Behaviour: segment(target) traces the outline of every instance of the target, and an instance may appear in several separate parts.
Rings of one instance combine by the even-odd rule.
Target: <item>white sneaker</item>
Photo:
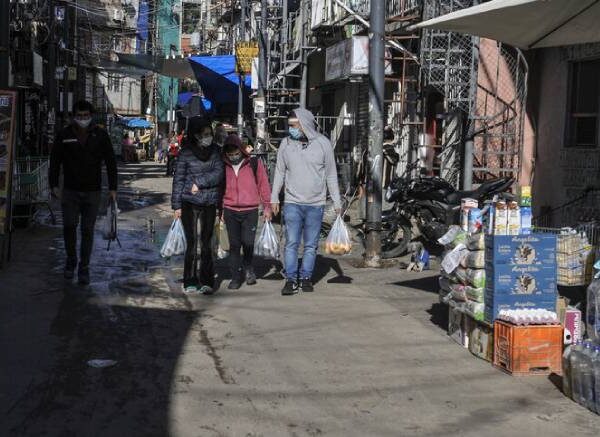
[[[193,294],[198,293],[198,290],[196,286],[190,285],[191,286],[184,287],[183,292],[187,294]]]

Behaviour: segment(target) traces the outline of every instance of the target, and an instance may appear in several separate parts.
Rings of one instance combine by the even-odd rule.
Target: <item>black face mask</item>
[[[228,158],[232,165],[237,165],[241,163],[243,161],[244,157],[242,154],[240,154],[233,158],[232,157],[228,157]]]

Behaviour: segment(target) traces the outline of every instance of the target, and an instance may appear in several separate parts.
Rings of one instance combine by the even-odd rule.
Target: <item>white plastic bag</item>
[[[347,227],[346,226],[341,215],[339,215],[334,223],[326,240],[325,250],[327,254],[342,255],[349,254],[352,249],[352,244]]]
[[[453,272],[460,264],[462,260],[468,253],[468,252],[464,244],[459,243],[454,249],[446,254],[443,259],[441,265],[444,271],[449,274]]]
[[[166,258],[170,257],[174,255],[179,255],[184,253],[186,249],[187,245],[185,235],[182,224],[180,219],[175,219],[172,224],[161,249],[160,253],[162,257]]]
[[[265,221],[254,248],[254,254],[266,258],[279,259],[279,239],[270,220]]]

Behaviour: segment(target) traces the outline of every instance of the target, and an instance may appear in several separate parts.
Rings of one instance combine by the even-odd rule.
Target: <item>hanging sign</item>
[[[258,43],[255,41],[248,42],[238,42],[235,49],[236,61],[236,73],[250,74],[252,71],[252,60],[258,56],[259,52]]]

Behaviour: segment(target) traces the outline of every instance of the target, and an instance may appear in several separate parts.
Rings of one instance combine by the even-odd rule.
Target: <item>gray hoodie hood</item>
[[[303,108],[297,108],[292,110],[298,119],[301,126],[303,132],[309,141],[314,139],[322,135],[316,130],[316,125],[315,118],[312,112]]]
[[[294,112],[308,141],[298,141],[288,137],[282,141],[279,148],[274,178],[271,203],[279,203],[279,193],[285,185],[285,202],[289,203],[313,206],[325,206],[328,190],[336,208],[341,208],[341,201],[339,191],[335,158],[333,148],[329,140],[316,130],[315,118],[311,112],[302,108],[296,108]]]

